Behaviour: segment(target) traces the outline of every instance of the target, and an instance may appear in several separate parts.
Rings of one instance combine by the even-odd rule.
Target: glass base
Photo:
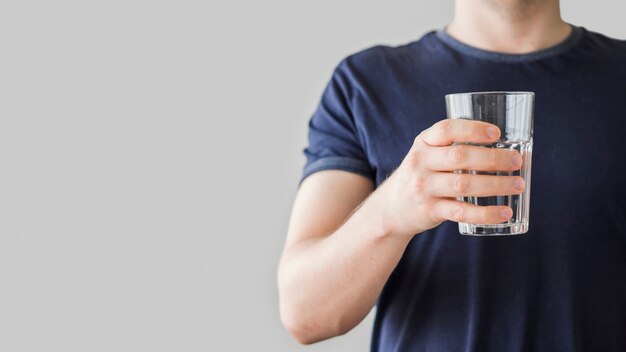
[[[516,235],[526,233],[528,230],[528,222],[521,223],[511,223],[487,225],[475,224],[459,223],[459,230],[462,235],[479,236],[491,236],[512,235]]]

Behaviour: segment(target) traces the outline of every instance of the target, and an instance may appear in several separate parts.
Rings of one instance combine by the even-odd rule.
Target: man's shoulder
[[[366,72],[372,70],[379,70],[385,68],[398,68],[399,65],[408,64],[415,61],[425,49],[428,45],[429,37],[435,32],[431,31],[426,33],[418,39],[397,45],[381,44],[374,45],[350,54],[344,57],[338,66],[351,70],[357,70],[361,72]]]
[[[619,39],[603,33],[591,30],[585,29],[587,33],[588,40],[595,49],[605,51],[611,52],[617,55],[621,55],[626,56],[626,39]]]

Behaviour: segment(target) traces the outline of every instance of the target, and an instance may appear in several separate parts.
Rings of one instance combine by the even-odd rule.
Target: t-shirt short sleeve
[[[301,182],[308,176],[316,172],[324,170],[341,170],[358,174],[366,177],[374,181],[374,171],[369,162],[362,143],[359,137],[356,118],[351,107],[351,96],[354,89],[350,73],[345,69],[345,60],[336,67],[322,95],[321,100],[309,122],[308,135],[308,145],[304,150],[306,161],[301,179]]]

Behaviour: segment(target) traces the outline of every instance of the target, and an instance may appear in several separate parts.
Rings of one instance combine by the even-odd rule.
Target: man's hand
[[[372,195],[369,200],[369,205],[377,208],[383,218],[383,222],[391,233],[411,236],[435,227],[445,220],[478,224],[496,224],[508,220],[512,215],[512,208],[505,206],[478,206],[455,200],[459,196],[489,196],[515,194],[521,194],[525,188],[524,180],[518,176],[498,176],[461,174],[452,172],[456,170],[496,171],[511,171],[519,169],[523,160],[517,151],[468,145],[453,145],[453,143],[492,143],[498,140],[501,131],[495,126],[484,122],[458,119],[452,120],[447,119],[438,122],[417,136],[412,147],[397,170]]]

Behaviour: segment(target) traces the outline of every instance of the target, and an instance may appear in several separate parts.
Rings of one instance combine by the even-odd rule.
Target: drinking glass
[[[484,144],[462,143],[481,146],[487,148],[496,148],[516,150],[522,155],[523,162],[521,169],[513,171],[500,171],[488,172],[469,170],[458,170],[454,173],[462,173],[504,176],[521,176],[525,182],[525,189],[523,193],[518,195],[510,195],[481,197],[469,196],[456,198],[461,201],[480,206],[502,205],[512,207],[513,215],[508,221],[498,224],[478,224],[458,223],[460,233],[464,235],[484,236],[491,235],[513,235],[527,233],[529,226],[529,215],[531,180],[531,169],[533,138],[534,92],[502,91],[493,92],[476,92],[449,94],[445,96],[448,119],[466,119],[483,121],[497,126],[501,132],[501,138],[494,143]]]

